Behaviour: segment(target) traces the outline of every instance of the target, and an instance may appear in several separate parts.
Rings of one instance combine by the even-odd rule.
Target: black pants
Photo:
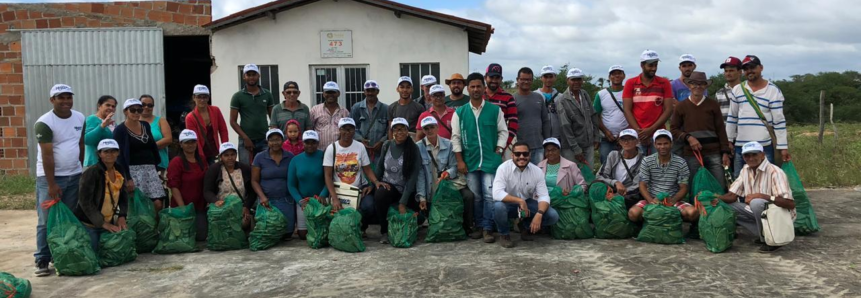
[[[390,185],[391,189],[380,188],[375,190],[374,197],[374,202],[375,212],[381,228],[381,234],[386,234],[388,231],[388,222],[386,218],[390,207],[395,207],[396,209],[403,194],[393,186]],[[419,203],[414,197],[414,195],[411,195],[407,201],[407,208],[417,212],[419,211]]]
[[[463,221],[463,226],[464,230],[468,233],[471,231],[473,222],[474,202],[475,197],[468,187],[464,187],[459,191],[462,197],[464,206]]]

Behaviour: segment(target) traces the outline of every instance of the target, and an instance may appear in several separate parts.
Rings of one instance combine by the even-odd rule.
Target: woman
[[[142,103],[143,111],[141,115],[141,120],[149,123],[154,139],[159,150],[159,154],[161,161],[157,167],[161,172],[167,169],[169,160],[168,153],[168,148],[172,142],[172,137],[171,128],[168,122],[165,118],[154,116],[154,98],[150,95],[141,95],[139,99]]]
[[[207,234],[207,221],[206,204],[203,197],[204,177],[208,167],[208,163],[203,160],[198,151],[198,145],[197,136],[192,130],[186,129],[179,134],[179,139],[182,152],[170,161],[167,172],[168,179],[167,183],[171,190],[172,199],[170,202],[170,207],[182,207],[188,204],[193,204],[196,212],[196,225],[197,229],[196,238],[199,241],[205,241]]]
[[[97,112],[87,117],[85,123],[85,130],[84,141],[85,145],[84,168],[89,167],[98,163],[97,147],[101,140],[114,138],[112,132],[116,126],[113,117],[118,103],[116,99],[109,95],[102,95],[97,102]]]
[[[219,108],[214,106],[210,105],[210,92],[207,86],[201,85],[195,85],[193,93],[193,100],[195,104],[195,108],[191,113],[187,114],[185,120],[186,128],[194,131],[201,139],[198,141],[199,151],[204,160],[209,164],[212,164],[218,154],[218,150],[221,144],[228,140],[228,131],[222,114]]]
[[[156,167],[161,163],[159,152],[150,127],[146,122],[140,120],[140,116],[143,110],[142,103],[137,99],[133,98],[125,101],[123,107],[126,120],[115,128],[113,137],[121,147],[118,163],[122,165],[123,173],[126,178],[126,192],[133,192],[135,188],[139,189],[148,197],[153,200],[157,212],[163,208],[163,202],[167,196]]]
[[[613,151],[608,155],[606,163],[603,164],[596,176],[596,181],[600,181],[613,188],[614,191],[624,197],[626,206],[629,209],[636,204],[642,199],[639,191],[639,170],[642,160],[638,146],[638,134],[636,130],[630,129],[626,129],[620,132],[618,139],[622,149],[619,151]]]
[[[282,146],[284,140],[284,136],[282,130],[277,129],[270,129],[266,134],[266,139],[268,143],[268,150],[259,153],[253,158],[252,177],[252,186],[258,197],[261,205],[267,208],[271,205],[280,210],[287,220],[287,230],[285,234],[285,240],[291,240],[296,217],[295,204],[288,191],[288,173],[289,165],[293,157],[293,153],[283,151]]]
[[[100,141],[97,147],[98,162],[84,171],[80,180],[78,203],[73,213],[84,225],[90,235],[91,245],[94,251],[98,252],[101,233],[106,232],[115,233],[127,229],[126,218],[128,206],[127,192],[123,191],[124,183],[124,177],[116,162],[119,155],[119,146],[115,140],[107,139]]]
[[[316,131],[309,130],[305,132],[302,137],[304,145],[304,152],[294,157],[289,166],[288,173],[288,189],[292,197],[301,208],[297,208],[297,227],[299,238],[305,241],[307,233],[306,221],[303,211],[309,199],[316,197],[323,198],[328,196],[328,190],[323,179],[324,173],[322,165],[323,163],[323,152],[318,150],[319,141],[319,137]]]
[[[563,190],[563,194],[567,195],[572,190],[574,186],[578,185],[582,186],[585,192],[587,187],[585,180],[576,163],[561,157],[561,145],[557,138],[549,138],[543,141],[543,145],[545,152],[545,159],[540,162],[538,166],[545,174],[545,181],[548,188],[554,187],[558,187]]]
[[[426,201],[418,202],[415,198],[415,191],[422,162],[417,145],[412,140],[409,135],[407,120],[401,117],[393,119],[391,126],[393,139],[385,143],[382,148],[382,153],[375,169],[375,175],[382,178],[382,188],[378,187],[374,195],[374,203],[377,214],[387,214],[389,208],[397,203],[400,214],[405,214],[407,207],[415,211],[419,209],[426,210]],[[380,220],[382,238],[380,242],[388,245],[388,221]]]
[[[237,161],[238,150],[234,144],[229,142],[225,142],[220,146],[219,153],[219,162],[212,165],[206,172],[204,179],[204,198],[207,203],[215,203],[219,208],[223,204],[226,197],[232,195],[238,196],[243,202],[243,229],[249,232],[254,215],[251,212],[257,199],[257,194],[253,191],[251,175],[252,170],[250,166]]]

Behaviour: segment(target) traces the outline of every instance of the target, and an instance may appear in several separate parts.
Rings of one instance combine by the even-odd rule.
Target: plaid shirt
[[[319,148],[325,148],[338,140],[339,134],[338,124],[341,118],[350,117],[348,110],[339,107],[335,112],[330,114],[328,109],[324,106],[324,102],[314,106],[310,110],[311,123],[313,124],[312,129],[318,132],[320,139],[319,144]]]
[[[762,163],[756,169],[751,169],[749,165],[745,165],[738,178],[729,189],[730,192],[742,197],[748,194],[753,194],[760,193],[769,196],[782,197],[794,201],[787,177],[781,168],[770,163],[767,159],[763,159]],[[796,209],[790,210],[793,220],[796,218]]]

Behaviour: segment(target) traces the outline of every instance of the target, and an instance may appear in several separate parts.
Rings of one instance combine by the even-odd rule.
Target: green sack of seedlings
[[[207,240],[207,249],[214,251],[222,251],[242,249],[248,247],[248,240],[242,228],[243,208],[242,201],[237,195],[230,195],[225,198],[222,206],[220,207],[213,203],[209,205],[207,212],[208,227]]]
[[[681,244],[685,243],[682,228],[682,220],[680,211],[676,207],[670,206],[666,206],[661,203],[657,204],[650,204],[645,206],[643,213],[644,224],[637,238],[637,241],[661,244]],[[657,197],[658,201],[663,201],[668,197],[668,193],[661,193]]]
[[[144,195],[140,189],[135,189],[134,194],[130,199],[127,221],[128,227],[135,232],[136,238],[135,242],[137,253],[148,253],[153,251],[158,243],[158,229],[155,208],[152,200]]]
[[[163,254],[167,254],[193,252],[197,251],[195,239],[196,237],[196,225],[195,227],[196,213],[192,203],[182,207],[176,207],[164,209],[159,212],[159,241],[152,253]]]
[[[107,267],[118,266],[135,260],[137,256],[136,245],[136,233],[132,230],[128,229],[116,233],[112,233],[107,231],[102,232],[100,236],[100,241],[98,254],[99,258],[99,262],[102,267]]]
[[[26,279],[22,278],[17,278],[13,275],[5,272],[0,272],[0,296],[7,298],[26,298],[30,296],[32,289],[30,282]]]
[[[691,188],[691,197],[695,196],[705,191],[707,191],[713,194],[721,195],[725,193],[723,189],[715,177],[705,167],[701,166],[696,173],[692,180],[690,184]],[[694,199],[689,202],[694,204]]]
[[[594,237],[594,232],[590,223],[590,204],[584,193],[582,186],[576,185],[567,195],[563,195],[563,190],[558,187],[551,188],[549,193],[551,201],[551,205],[559,215],[559,219],[556,224],[551,227],[551,236],[555,239],[569,240],[574,239],[586,239]]]
[[[255,218],[256,224],[249,236],[249,246],[252,251],[264,250],[273,247],[279,243],[287,232],[287,221],[285,217],[279,209],[271,206],[268,208],[258,204],[255,214]]]
[[[722,252],[732,247],[736,229],[736,214],[730,206],[719,199],[717,206],[712,206],[711,202],[719,196],[709,191],[702,191],[696,198],[696,206],[700,214],[698,227],[700,236],[709,251],[716,253]]]
[[[409,248],[417,241],[418,235],[418,223],[416,213],[409,209],[403,215],[395,207],[390,207],[387,215],[388,225],[388,239],[392,246],[400,248]]]
[[[353,208],[345,208],[336,213],[330,225],[328,239],[331,246],[338,250],[348,252],[361,252],[365,251],[365,246],[362,239],[361,225],[362,215]]]
[[[465,240],[467,236],[463,228],[463,200],[459,192],[454,186],[450,180],[442,180],[439,184],[435,193],[432,199],[432,205],[428,217],[428,234],[425,241],[433,243]]]
[[[47,221],[47,240],[53,259],[55,268],[58,275],[68,275],[73,276],[97,274],[100,270],[98,258],[91,245],[91,237],[83,225],[68,207],[58,199],[44,202],[41,207],[49,210]]]
[[[309,246],[314,249],[317,249],[328,246],[329,228],[332,218],[331,212],[332,208],[331,206],[325,206],[316,199],[310,198],[303,211],[306,219],[306,224],[307,230],[306,239]]]
[[[794,225],[796,235],[807,235],[819,231],[821,228],[818,223],[817,218],[809,198],[806,193],[797,171],[793,163],[791,161],[783,163],[782,168],[786,175],[791,189],[793,198],[796,206],[796,218]]]
[[[608,200],[608,188],[606,184],[600,182],[591,185],[589,192],[591,203],[591,214],[595,229],[595,234],[596,238],[605,239],[625,239],[633,237],[636,232],[636,225],[629,220],[624,198],[618,194],[611,196]]]
[[[578,162],[577,164],[580,171],[587,185],[590,185],[596,178],[596,177],[591,168],[586,164],[582,164]]]

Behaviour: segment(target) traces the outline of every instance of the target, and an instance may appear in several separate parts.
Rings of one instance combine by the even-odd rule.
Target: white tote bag
[[[794,240],[795,233],[794,230],[794,224],[791,213],[788,209],[779,207],[771,203],[767,203],[764,210],[761,215],[762,227],[762,234],[767,245],[772,246],[783,246],[788,244]]]

